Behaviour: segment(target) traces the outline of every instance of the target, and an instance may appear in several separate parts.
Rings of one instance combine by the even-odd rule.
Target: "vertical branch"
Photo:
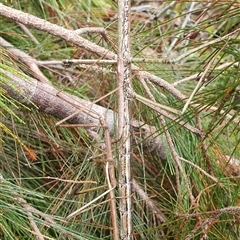
[[[111,144],[111,140],[109,130],[106,122],[104,117],[102,115],[100,118],[100,122],[104,129],[104,133],[106,142],[106,153],[107,157],[106,170],[106,174],[108,182],[108,185],[109,189],[113,189],[109,192],[110,200],[110,206],[111,216],[113,231],[113,235],[112,239],[114,240],[118,240],[119,238],[119,234],[117,222],[118,218],[117,215],[116,204],[116,200],[114,191],[116,186],[116,182],[115,175],[113,159]]]
[[[132,231],[132,220],[131,197],[132,190],[131,167],[131,150],[130,127],[130,102],[132,94],[131,81],[131,70],[130,47],[130,0],[118,0],[118,15],[119,19],[118,28],[118,63],[117,67],[118,77],[118,89],[119,87],[118,96],[118,138],[120,139],[119,154],[119,183],[120,205],[120,226],[121,224],[120,239],[123,240],[130,240]]]

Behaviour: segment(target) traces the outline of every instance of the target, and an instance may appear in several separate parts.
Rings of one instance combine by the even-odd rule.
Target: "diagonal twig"
[[[16,48],[11,44],[7,41],[1,37],[0,38],[0,46],[2,46],[8,49],[9,53],[10,52],[24,63],[29,67],[33,74],[35,78],[42,82],[49,83],[50,85],[50,82],[44,75],[40,70],[38,67],[37,60],[32,57],[24,52]]]

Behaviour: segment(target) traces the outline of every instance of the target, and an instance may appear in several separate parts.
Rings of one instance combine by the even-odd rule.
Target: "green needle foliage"
[[[179,99],[146,79],[145,86],[133,75],[133,86],[139,97],[133,100],[134,109],[132,115],[138,120],[155,127],[157,133],[163,137],[168,159],[163,160],[157,155],[146,150],[142,142],[135,145],[132,156],[133,176],[141,188],[148,196],[147,200],[135,189],[133,195],[133,239],[239,239],[239,211],[240,191],[239,187],[240,165],[240,125],[239,28],[240,1],[201,1],[197,2],[185,1],[150,1],[146,11],[132,11],[132,57],[139,60],[134,62],[141,70],[145,70],[168,81],[186,96],[185,102]],[[14,88],[8,82],[8,78],[1,71],[0,85],[0,239],[63,239],[112,239],[111,210],[109,204],[108,186],[105,174],[106,153],[100,146],[105,140],[101,133],[99,141],[93,140],[85,129],[79,126],[58,127],[54,126],[59,120],[38,111],[37,107],[30,109],[8,96],[3,87]],[[103,27],[107,29],[107,39],[98,33],[83,35],[88,39],[116,53],[117,47],[117,21],[115,1],[108,0],[12,1],[5,0],[4,4],[34,15],[69,29],[77,29],[87,27]],[[92,101],[97,101],[99,105],[117,111],[116,94],[101,98],[116,88],[115,66],[108,65],[102,67],[80,65],[63,68],[57,66],[45,65],[42,61],[41,70],[56,87],[73,95]],[[87,52],[59,39],[34,29],[29,29],[38,42],[35,42],[18,24],[0,16],[0,29],[1,37],[39,61],[71,59],[71,58],[96,59],[95,54]],[[20,60],[13,56],[8,48],[0,47],[0,70],[7,70],[19,76],[34,76],[30,69]],[[158,106],[176,118],[166,117],[164,126]],[[81,207],[82,211],[72,218],[66,217]],[[168,144],[165,135],[167,130],[171,137],[172,147]],[[190,127],[199,129],[203,135],[189,131]],[[117,154],[117,145],[113,142],[112,147],[113,154]],[[142,6],[136,4],[144,1],[131,1],[134,7]],[[165,221],[159,221],[159,215],[165,215]],[[177,155],[179,162],[173,157]],[[95,200],[102,194],[101,199]]]

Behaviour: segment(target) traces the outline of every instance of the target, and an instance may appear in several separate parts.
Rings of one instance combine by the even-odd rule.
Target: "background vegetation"
[[[239,1],[201,1],[197,2],[181,1],[132,1],[132,54],[134,62],[141,69],[164,79],[186,96],[185,101],[179,99],[166,90],[146,79],[139,81],[133,71],[133,85],[136,92],[145,99],[134,99],[132,113],[134,118],[156,128],[156,133],[162,136],[167,155],[166,159],[161,159],[156,153],[146,150],[141,141],[134,145],[132,157],[133,177],[149,198],[144,199],[136,189],[132,196],[133,204],[133,239],[239,239],[239,196],[240,157],[239,110],[240,105],[239,50],[239,23],[240,5]],[[66,220],[69,214],[91,202],[107,190],[107,184],[103,166],[106,160],[105,152],[99,147],[99,142],[94,141],[83,127],[56,127],[57,119],[40,111],[36,108],[29,108],[9,97],[1,86],[8,84],[3,74],[0,78],[0,128],[1,132],[0,147],[0,239],[37,239],[67,239],[111,239],[112,229],[110,218],[109,198],[107,194],[88,206],[76,217]],[[37,60],[44,75],[60,90],[117,111],[117,101],[115,92],[102,98],[117,87],[115,69],[114,65],[86,65],[66,66],[46,62],[66,59],[96,59],[97,55],[78,48],[60,39],[38,30],[25,28],[12,20],[1,17],[0,31],[1,37],[17,48]],[[77,29],[87,27],[104,27],[107,31],[107,39],[98,33],[90,33],[83,36],[95,43],[117,53],[117,7],[115,1],[105,0],[92,0],[10,1],[5,0],[4,4],[34,15],[69,29]],[[29,67],[10,52],[9,47],[0,46],[0,69],[6,69],[30,76],[34,76]],[[113,154],[117,153],[116,145],[112,143]],[[159,109],[166,111],[169,117],[163,116]],[[190,127],[198,130],[197,134]]]

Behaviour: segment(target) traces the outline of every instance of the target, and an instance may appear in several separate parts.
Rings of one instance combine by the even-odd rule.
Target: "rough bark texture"
[[[131,7],[130,0],[118,0],[118,59],[117,70],[118,92],[118,134],[119,142],[118,147],[119,151],[118,158],[119,193],[119,204],[120,226],[120,240],[132,240],[132,178],[131,162],[132,158],[131,129],[130,123],[131,117],[131,113],[130,109],[132,104],[131,94],[133,91],[131,81],[131,61],[130,38],[130,17],[131,13],[130,8]]]
[[[40,111],[50,114],[55,117],[61,120],[72,116],[71,118],[67,120],[68,123],[79,124],[83,124],[92,125],[102,127],[99,120],[100,116],[105,118],[111,134],[112,136],[114,134],[115,120],[117,116],[113,111],[79,98],[60,91],[51,85],[37,81],[36,79],[30,78],[25,79],[12,73],[5,71],[1,70],[2,74],[8,77],[8,83],[15,87],[14,88],[3,86],[7,91],[10,96],[15,99],[28,106],[36,105]]]
[[[48,81],[39,82],[35,79],[28,80],[24,77],[17,76],[7,71],[10,83],[21,91],[14,91],[8,87],[8,92],[13,98],[18,99],[25,104],[30,104],[29,100],[37,106],[42,111],[52,115],[61,120],[71,116],[68,121],[69,123],[80,124],[91,124],[97,126],[101,126],[99,119],[100,116],[104,116],[112,137],[116,129],[115,128],[115,124],[117,121],[117,114],[113,111],[84,100],[59,91],[50,84],[45,83]],[[21,11],[6,6],[0,3],[0,15],[4,16],[18,22],[59,37],[70,43],[96,54],[107,59],[117,60],[117,55],[112,52],[89,41],[78,35],[78,31],[69,30],[62,27]],[[146,152],[154,154],[162,159],[166,159],[165,147],[162,142],[162,137],[159,136],[155,128],[141,122],[132,119],[131,124],[141,138],[136,137],[137,143],[141,142]],[[184,95],[167,82],[161,78],[144,71],[139,71],[140,69],[136,65],[131,64],[132,69],[135,73],[136,77],[141,77],[155,83],[168,91],[178,98],[183,99]],[[142,138],[147,138],[143,142]],[[75,112],[76,114],[72,116]]]
[[[86,50],[94,53],[106,59],[117,60],[117,55],[112,52],[85,39],[78,34],[78,30],[74,31],[75,30],[69,30],[55,24],[53,24],[47,21],[34,16],[12,8],[6,6],[0,3],[0,15],[4,16],[18,22],[23,24],[48,33],[55,36],[59,37],[64,40]],[[187,97],[169,83],[160,77],[156,76],[145,71],[143,71],[133,64],[131,64],[132,70],[136,76],[136,77],[140,76],[144,79],[148,79],[150,81],[166,90],[178,99],[183,100]]]
[[[93,125],[96,127],[90,127],[94,130],[101,126],[100,117],[104,117],[111,135],[114,136],[117,120],[117,113],[111,110],[90,102],[60,91],[51,85],[46,83],[40,82],[33,78],[25,77],[22,75],[17,75],[1,69],[0,72],[1,76],[5,76],[8,85],[1,85],[6,90],[8,95],[26,105],[32,107],[36,105],[40,111],[47,113],[61,120],[72,116],[67,121],[68,123],[77,124]],[[166,152],[162,137],[157,133],[156,128],[133,119],[130,124],[133,128],[133,134],[136,133],[134,138],[135,144],[143,144],[144,151],[160,158],[166,161]],[[12,85],[12,87],[8,86]]]

